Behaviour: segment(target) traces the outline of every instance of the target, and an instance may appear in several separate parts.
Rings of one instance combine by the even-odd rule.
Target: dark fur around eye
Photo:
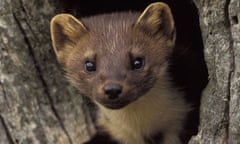
[[[86,61],[84,64],[84,68],[85,72],[90,73],[92,73],[96,71],[96,63],[92,61]]]
[[[138,57],[131,60],[131,69],[134,70],[142,70],[144,66],[145,62],[144,63],[144,58]]]

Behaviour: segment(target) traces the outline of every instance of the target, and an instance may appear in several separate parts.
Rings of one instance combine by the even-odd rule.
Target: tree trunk
[[[219,1],[203,0],[194,0],[199,10],[201,30],[205,49],[204,51],[209,73],[209,83],[203,94],[201,108],[199,132],[197,136],[193,137],[190,144],[240,144],[240,73],[240,26],[239,22],[240,14],[240,0],[223,0]]]
[[[55,56],[51,46],[49,31],[49,22],[52,16],[56,14],[55,7],[56,3],[51,3],[47,0],[0,0],[0,35],[1,63],[0,67],[1,71],[0,76],[1,83],[0,92],[0,143],[3,144],[64,144],[78,144],[89,139],[89,136],[93,135],[95,131],[88,112],[88,108],[83,103],[82,98],[75,89],[70,86],[66,81],[60,68],[57,64]]]
[[[85,104],[83,99],[79,94],[66,80],[63,75],[61,68],[57,63],[51,44],[49,30],[49,21],[53,15],[62,10],[59,6],[60,2],[48,0],[1,0],[0,3],[0,144],[79,144],[89,140],[96,132],[94,125],[91,118],[89,107]],[[209,73],[209,84],[203,93],[201,109],[199,133],[190,140],[189,144],[217,144],[221,143],[240,144],[240,41],[240,0],[221,0],[217,1],[207,0],[194,0],[199,10],[200,23],[205,50],[204,51]]]

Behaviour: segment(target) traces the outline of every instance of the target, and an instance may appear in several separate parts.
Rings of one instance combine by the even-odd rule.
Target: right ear
[[[157,2],[150,4],[142,13],[137,20],[134,26],[152,35],[159,34],[160,34],[163,36],[164,36],[172,42],[174,43],[175,41],[175,34],[176,36],[174,20],[170,7],[166,4],[162,2]]]
[[[52,43],[54,50],[59,60],[64,54],[65,50],[68,50],[74,47],[81,36],[87,32],[87,30],[86,28],[81,21],[80,21],[73,16],[69,14],[59,14],[55,16],[54,16],[51,21],[50,27]]]

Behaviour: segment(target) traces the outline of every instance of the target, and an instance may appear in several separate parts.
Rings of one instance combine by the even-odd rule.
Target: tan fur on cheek
[[[122,144],[133,144],[131,142],[136,142],[144,144],[143,138],[150,136],[156,133],[161,132],[167,137],[164,138],[165,144],[179,144],[180,141],[178,137],[179,133],[182,128],[182,124],[189,109],[188,105],[184,101],[178,93],[178,91],[170,88],[168,88],[168,79],[165,83],[163,78],[157,82],[155,87],[148,93],[136,101],[124,108],[123,109],[115,110],[106,109],[100,105],[100,114],[99,125],[103,127],[116,139],[122,142]],[[170,136],[177,138],[172,143],[168,142]]]

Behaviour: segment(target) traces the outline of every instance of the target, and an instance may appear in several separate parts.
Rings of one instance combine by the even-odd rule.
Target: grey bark
[[[1,51],[0,56],[0,114],[0,144],[7,144],[76,144],[88,140],[90,136],[94,134],[95,130],[91,121],[87,107],[83,103],[82,98],[75,89],[70,86],[63,76],[61,69],[57,64],[56,59],[51,46],[49,31],[49,23],[50,19],[55,13],[55,7],[47,0],[0,0],[0,47]]]
[[[50,43],[49,26],[50,19],[56,12],[55,3],[47,0],[1,0],[0,3],[0,144],[7,144],[78,144],[88,140],[95,132],[94,125],[91,120],[88,107],[83,103],[83,99],[75,89],[66,82],[61,69],[57,62]],[[221,0],[217,1],[209,0],[194,0],[199,10],[201,28],[205,50],[204,51],[209,73],[209,83],[203,94],[201,109],[201,117],[198,135],[194,136],[189,143],[192,144],[217,144],[221,143],[240,144],[240,26],[239,22],[240,16],[240,0]]]
[[[193,137],[190,144],[240,144],[240,25],[239,21],[240,17],[240,0],[225,0],[219,1],[203,0],[194,0],[198,8],[200,17],[200,24],[203,38],[205,59],[207,63],[209,74],[209,83],[203,94],[201,108],[199,132],[197,136]]]

